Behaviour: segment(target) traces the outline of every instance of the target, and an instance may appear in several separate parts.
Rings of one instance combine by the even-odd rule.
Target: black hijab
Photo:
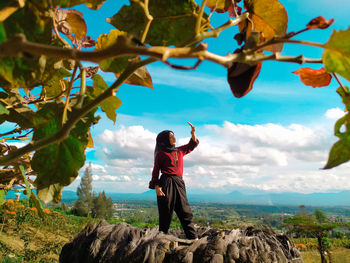
[[[171,145],[170,142],[169,137],[169,133],[173,133],[172,131],[168,130],[164,130],[158,134],[156,140],[156,144],[154,153],[154,157],[156,157],[156,154],[160,151],[168,152],[170,153],[176,151],[177,151],[177,149],[176,147]]]

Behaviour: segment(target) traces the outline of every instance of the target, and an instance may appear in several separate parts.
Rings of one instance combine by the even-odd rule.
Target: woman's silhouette
[[[169,130],[166,130],[159,133],[156,139],[156,145],[154,155],[154,166],[152,174],[152,180],[150,181],[149,188],[156,189],[158,209],[159,213],[159,230],[167,234],[172,219],[173,211],[175,211],[181,223],[187,238],[190,239],[196,239],[197,235],[192,220],[193,215],[187,199],[185,184],[182,177],[183,173],[183,157],[190,152],[197,146],[199,142],[195,134],[195,128],[192,124],[188,122],[191,127],[191,138],[188,144],[179,147],[175,147],[176,143],[176,139],[173,132]],[[161,171],[162,174],[159,180],[159,171]]]

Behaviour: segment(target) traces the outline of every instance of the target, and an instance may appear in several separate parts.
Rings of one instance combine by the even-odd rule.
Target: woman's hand
[[[161,187],[157,185],[155,187],[157,197],[158,196],[165,196],[165,194],[163,192]]]
[[[192,140],[196,142],[195,128],[190,122],[186,122],[191,126],[191,132]]]

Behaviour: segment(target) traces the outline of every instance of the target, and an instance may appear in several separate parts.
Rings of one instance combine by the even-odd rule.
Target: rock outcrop
[[[303,263],[300,253],[294,245],[286,235],[274,233],[272,230],[262,230],[249,227],[244,229],[224,230],[202,228],[198,230],[199,239],[194,241],[182,239],[184,233],[180,230],[171,230],[168,235],[158,231],[158,227],[141,229],[124,223],[116,225],[110,224],[102,220],[99,224],[89,225],[78,234],[73,241],[65,245],[61,251],[60,260],[61,263],[103,263],[112,263],[119,262],[123,263],[146,262],[150,263],[171,262],[180,262],[189,263],[193,262],[204,263],[218,263],[222,262],[233,263],[237,262],[244,263],[292,263]]]

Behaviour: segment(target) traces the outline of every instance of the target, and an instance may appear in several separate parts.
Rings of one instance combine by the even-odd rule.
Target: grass
[[[60,252],[63,246],[73,238],[85,225],[94,219],[71,216],[59,211],[44,209],[45,214],[45,218],[40,218],[36,209],[30,206],[29,201],[19,201],[7,200],[0,208],[0,263],[24,262],[35,263],[49,263],[58,262]]]
[[[350,263],[350,249],[342,248],[337,248],[332,250],[331,249],[332,259],[332,263]],[[320,256],[318,250],[306,250],[308,251],[301,251],[302,257],[305,263],[320,263]]]
[[[24,202],[7,201],[0,208],[0,263],[18,263],[22,262],[31,263],[54,263],[58,262],[60,253],[63,246],[77,235],[88,223],[99,222],[100,219],[87,218],[70,215],[63,211],[57,211],[45,209],[46,215],[44,219],[38,217],[36,209],[30,207],[28,203]],[[320,257],[316,248],[317,243],[315,239],[309,238],[292,240],[302,249],[302,256],[305,263],[320,263]],[[332,239],[332,255],[333,263],[350,263],[350,250],[344,247],[350,248],[350,239]],[[158,222],[141,222],[138,220],[131,218],[127,223],[141,228],[146,226],[151,227]],[[117,224],[125,221],[122,219],[110,219],[108,223]],[[178,220],[173,220],[172,227],[176,228],[180,226]]]

